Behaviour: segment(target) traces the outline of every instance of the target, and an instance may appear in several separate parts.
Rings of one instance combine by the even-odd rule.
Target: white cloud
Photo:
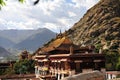
[[[68,12],[68,13],[70,17],[74,17],[77,16],[76,13],[72,12]]]
[[[55,32],[59,32],[60,28],[61,28],[63,32],[64,30],[69,28],[76,22],[81,18],[88,8],[89,8],[95,4],[98,0],[40,0],[39,4],[38,4],[35,6],[32,5],[34,0],[25,0],[27,1],[23,4],[20,3],[15,0],[7,0],[7,5],[3,7],[1,11],[0,12],[0,29],[31,29],[44,28],[42,27],[48,28]]]
[[[55,24],[51,23],[46,23],[42,26],[49,29],[53,31],[57,31],[59,27]]]
[[[86,7],[86,9],[89,9],[90,8],[98,2],[98,0],[72,0],[72,2],[76,3],[75,7]]]

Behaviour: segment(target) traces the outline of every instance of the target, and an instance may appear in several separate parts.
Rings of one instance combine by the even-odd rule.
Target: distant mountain
[[[3,37],[0,37],[0,46],[5,47],[3,48],[8,48],[13,47],[13,46],[15,43],[8,39]]]
[[[32,35],[33,35],[41,32],[45,29],[47,28],[39,28],[41,29],[33,30],[18,30],[14,29],[4,30],[0,30],[0,37],[2,37],[10,40],[15,43],[18,43],[24,40]]]
[[[6,48],[0,47],[0,48],[0,57],[7,57],[11,55],[12,54],[5,49]]]
[[[100,0],[97,4],[87,11],[87,12],[78,22],[73,25],[73,27],[66,32],[67,34],[75,44],[79,44],[77,45],[84,44],[88,45],[90,44],[100,47],[100,45],[102,49],[107,49],[120,50],[120,0]]]
[[[0,46],[1,46],[5,48],[13,48],[21,50],[25,49],[30,50],[34,50],[41,46],[51,39],[55,37],[55,33],[45,28],[40,28],[36,30],[0,30]]]
[[[44,44],[50,40],[55,37],[55,33],[49,30],[44,28],[45,29],[39,30],[41,29],[37,30],[36,29],[36,34],[34,34],[30,36],[26,39],[15,45],[14,48],[21,50],[24,50],[25,49],[34,51],[35,50],[39,47],[43,46]]]

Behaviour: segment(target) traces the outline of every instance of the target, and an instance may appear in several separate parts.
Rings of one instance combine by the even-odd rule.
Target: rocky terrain
[[[92,44],[96,46],[101,46],[102,49],[114,49],[119,50],[120,44],[120,0],[100,0],[97,4],[87,11],[85,15],[76,23],[66,32],[67,34],[71,39],[74,43],[79,45],[82,44],[88,44],[86,45]]]

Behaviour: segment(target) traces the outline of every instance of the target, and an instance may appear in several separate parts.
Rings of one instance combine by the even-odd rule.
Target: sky
[[[82,16],[86,13],[86,11],[98,2],[100,0],[40,0],[40,2],[36,5],[34,7],[33,2],[36,0],[26,0],[23,4],[18,2],[18,0],[6,0],[6,6],[3,6],[1,11],[0,12],[0,30],[9,29],[34,29],[43,28],[47,28],[53,31],[58,33],[61,29],[63,33],[64,31],[69,29],[70,28],[74,25],[74,23],[78,22]]]

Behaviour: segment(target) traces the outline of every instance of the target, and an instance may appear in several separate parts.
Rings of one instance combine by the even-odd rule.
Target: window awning
[[[58,60],[52,60],[52,62],[63,62],[68,60],[66,59],[62,59]]]
[[[53,60],[50,62],[59,62],[57,60]]]
[[[48,59],[44,59],[41,61],[45,62],[50,61]]]
[[[42,60],[38,60],[38,62],[44,62]]]
[[[73,62],[77,63],[84,62],[81,60],[76,60]]]
[[[101,62],[103,60],[94,60],[94,62]]]
[[[43,60],[38,60],[38,62],[46,62],[50,60],[47,59],[41,59]]]
[[[36,62],[38,59],[35,59]]]
[[[62,59],[59,61],[67,61],[67,59]]]

